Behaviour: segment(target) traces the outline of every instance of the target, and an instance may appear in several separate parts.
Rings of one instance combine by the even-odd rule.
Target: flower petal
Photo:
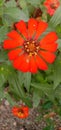
[[[29,111],[29,107],[25,106],[22,106],[23,110],[25,113]]]
[[[28,31],[30,39],[35,33],[37,28],[38,23],[37,20],[36,20],[33,18],[31,18],[28,22]]]
[[[21,43],[22,46],[22,44],[24,41],[24,40],[19,33],[14,30],[10,32],[6,35],[11,38],[12,38],[12,39],[17,41],[17,42]]]
[[[40,44],[51,43],[55,42],[58,38],[58,37],[55,32],[52,32],[48,33],[45,37],[41,39]]]
[[[8,39],[4,41],[3,48],[6,49],[11,49],[15,48],[22,45],[20,44],[22,43],[18,43],[18,42],[14,40],[10,40]]]
[[[47,50],[51,52],[55,52],[57,49],[58,44],[56,43],[49,43],[51,44],[47,43],[43,43],[45,44],[40,44],[41,49]]]
[[[36,55],[36,63],[39,69],[43,70],[47,70],[48,68],[47,64],[46,64],[42,58],[40,56]]]
[[[42,56],[44,60],[51,64],[52,63],[53,63],[56,57],[53,53],[46,51],[40,51],[40,55]]]
[[[33,56],[30,57],[30,58],[29,71],[32,73],[36,73],[37,71],[37,65]]]
[[[16,24],[15,25],[16,27],[25,38],[29,37],[28,36],[27,32],[26,23],[22,20]]]
[[[18,56],[22,51],[23,50],[19,48],[14,50],[13,50],[8,53],[8,56],[10,60],[13,60],[18,57]]]
[[[23,54],[21,55],[16,59],[14,60],[13,65],[15,68],[23,72],[28,72],[29,70],[29,59],[28,55]]]
[[[46,22],[42,21],[40,21],[38,25],[35,37],[37,40],[41,34],[47,29],[48,24]]]

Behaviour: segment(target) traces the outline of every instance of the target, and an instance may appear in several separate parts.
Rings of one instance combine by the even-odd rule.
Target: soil
[[[29,117],[25,119],[21,119],[14,117],[14,116],[11,111],[11,108],[7,100],[3,100],[1,104],[0,105],[0,130],[43,130],[43,129],[46,125],[46,123],[44,119],[42,119],[38,122],[37,120],[36,122],[36,116],[37,118],[40,113],[37,112],[39,111],[35,108],[30,109],[29,116]],[[53,130],[61,130],[58,128],[61,128],[61,120],[60,120],[58,115],[55,115],[54,118],[51,119],[55,121],[55,129]]]

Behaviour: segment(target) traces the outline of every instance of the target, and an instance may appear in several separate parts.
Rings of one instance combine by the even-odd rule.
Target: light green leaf
[[[3,62],[7,60],[7,53],[5,51],[1,50],[0,53],[0,62]]]
[[[10,104],[12,106],[16,105],[16,103],[13,99],[9,93],[5,93],[5,97]]]
[[[35,88],[39,89],[40,92],[41,90],[44,94],[45,95],[52,101],[54,101],[54,93],[53,86],[47,83],[43,84],[37,83],[31,83],[31,87],[32,86]]]
[[[54,82],[54,88],[56,88],[58,86],[61,81],[61,61],[57,59],[54,65],[54,73],[52,74],[52,78]]]
[[[40,99],[42,98],[40,97],[40,93],[39,94],[37,90],[36,91],[34,90],[34,93],[33,93],[33,107],[37,107],[39,104],[40,103]],[[39,92],[40,92],[40,91]]]
[[[0,87],[0,101],[5,97],[4,88],[2,87]]]
[[[17,75],[18,79],[21,86],[22,86],[24,81],[23,77],[23,73],[19,71],[18,70]]]
[[[52,27],[56,27],[57,25],[61,23],[61,6],[59,6],[55,13],[50,20],[49,23],[50,27],[52,24]]]
[[[18,0],[18,2],[23,11],[27,14],[28,18],[29,16],[29,14],[27,2],[24,0]]]
[[[61,39],[58,39],[57,42],[58,43],[58,47],[61,51]]]
[[[26,0],[27,2],[34,6],[36,6],[40,5],[41,1],[40,3],[40,0]]]
[[[8,36],[6,36],[8,32],[8,28],[6,26],[2,26],[0,29],[0,45],[2,41],[3,43],[3,40]]]
[[[16,3],[15,0],[9,0],[11,1],[7,1],[5,5],[7,7],[16,7]]]
[[[4,14],[9,16],[16,21],[22,20],[27,21],[29,19],[26,13],[25,13],[17,7],[8,7],[10,8],[5,8],[4,10]]]
[[[0,6],[4,6],[3,5],[5,1],[6,0],[0,0]]]
[[[24,73],[23,77],[24,76],[23,82],[24,80],[24,85],[28,92],[30,88],[31,78],[31,73],[27,72],[28,73]]]

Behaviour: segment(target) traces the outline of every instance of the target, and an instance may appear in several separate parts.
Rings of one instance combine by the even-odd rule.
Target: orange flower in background
[[[56,57],[54,53],[55,53],[57,49],[57,45],[56,41],[58,38],[55,32],[50,32],[40,40],[39,41],[40,34],[41,36],[43,32],[45,32],[48,26],[48,24],[47,23],[43,21],[39,21],[33,18],[30,18],[28,22],[28,24],[27,24],[22,20],[15,25],[18,31],[13,30],[9,33],[7,35],[9,38],[4,41],[4,46],[3,44],[4,49],[10,50],[10,52],[8,52],[8,56],[10,60],[11,60],[14,67],[15,68],[23,72],[27,72],[36,73],[38,69],[45,70],[49,69],[48,68],[47,62],[48,63],[52,64],[54,61]]]
[[[16,106],[12,108],[12,111],[13,115],[19,118],[23,118],[21,119],[26,118],[27,118],[29,114],[29,108],[26,106],[16,107]]]
[[[55,12],[57,8],[58,8],[60,4],[59,0],[45,0],[44,5],[47,9],[48,14],[50,14],[52,16]]]

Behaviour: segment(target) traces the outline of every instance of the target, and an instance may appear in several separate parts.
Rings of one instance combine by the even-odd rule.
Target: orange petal
[[[37,28],[38,23],[37,20],[33,19],[35,18],[30,18],[30,20],[28,22],[28,31],[30,39],[35,33]]]
[[[18,42],[14,40],[10,40],[8,39],[4,41],[3,48],[6,49],[11,49],[15,48],[22,45],[20,44],[22,43],[18,43]]]
[[[15,68],[23,72],[28,72],[29,70],[29,59],[28,55],[23,54],[21,55],[16,59],[14,60],[13,65]]]
[[[42,21],[40,21],[38,25],[35,38],[38,39],[41,34],[45,31],[48,25],[46,22]]]
[[[53,63],[56,57],[53,53],[46,51],[40,51],[40,55],[42,56],[44,60],[51,64],[52,63]]]
[[[40,48],[46,50],[50,51],[51,52],[55,52],[57,49],[58,44],[54,43],[49,43],[51,44],[47,43],[42,43],[44,44],[40,44]]]
[[[18,111],[18,107],[13,107],[12,110],[12,112],[17,112]]]
[[[42,39],[40,42],[40,44],[51,43],[55,42],[58,38],[55,32],[51,32],[49,33],[43,38]]]
[[[32,73],[36,73],[37,71],[37,65],[33,56],[30,57],[30,58],[29,71]]]
[[[16,27],[25,38],[27,38],[28,34],[27,33],[26,23],[22,20],[15,25]]]
[[[6,35],[8,36],[14,40],[15,40],[20,43],[22,44],[24,41],[24,40],[19,33],[14,30],[10,32]]]
[[[14,50],[13,50],[8,53],[8,56],[10,60],[13,60],[18,57],[18,56],[22,51],[23,50],[19,48]]]
[[[29,110],[30,109],[26,106],[22,106],[22,108],[24,112],[28,112]]]
[[[36,63],[39,69],[43,70],[47,70],[48,68],[47,64],[45,63],[43,59],[41,59],[41,57],[37,55],[36,56]]]

